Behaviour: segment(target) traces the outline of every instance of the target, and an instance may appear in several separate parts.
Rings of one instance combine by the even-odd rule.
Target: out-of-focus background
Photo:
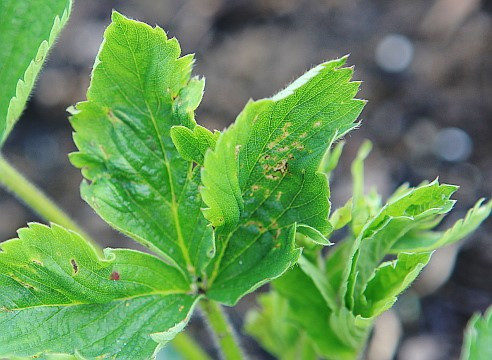
[[[207,77],[205,97],[197,113],[197,120],[206,127],[221,129],[231,123],[250,97],[257,99],[270,96],[315,64],[350,53],[349,64],[355,64],[355,79],[364,81],[359,97],[370,100],[362,115],[363,126],[348,136],[344,154],[331,184],[334,208],[342,204],[350,197],[350,163],[364,138],[372,139],[375,146],[366,166],[367,190],[375,185],[385,198],[402,182],[407,181],[412,185],[439,177],[441,181],[461,185],[457,195],[458,205],[447,223],[457,220],[480,197],[492,197],[492,1],[468,0],[359,0],[126,0],[122,1],[76,0],[71,19],[58,42],[40,78],[28,107],[4,148],[5,156],[60,203],[105,246],[133,246],[131,242],[105,225],[79,197],[80,172],[69,164],[67,153],[75,150],[65,108],[84,99],[92,65],[113,8],[130,17],[161,26],[180,41],[184,53],[196,52],[195,73]],[[379,320],[366,357],[370,359],[429,360],[458,358],[464,326],[473,312],[485,309],[492,301],[492,221],[488,220],[471,238],[459,245],[440,250],[415,286],[404,294],[394,309]],[[16,229],[39,218],[0,189],[0,240],[14,237]],[[247,296],[230,314],[239,330],[244,312],[255,304],[253,296]],[[271,359],[251,338],[243,337],[244,344],[253,359]],[[198,317],[192,321],[191,329],[209,349],[210,342]]]

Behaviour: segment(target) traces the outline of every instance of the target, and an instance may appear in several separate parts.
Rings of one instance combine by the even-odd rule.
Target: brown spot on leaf
[[[290,127],[292,124],[292,122],[286,122],[282,128],[282,131],[286,131],[288,127]]]
[[[284,175],[288,168],[288,164],[287,159],[282,159],[281,161],[274,166],[273,171],[279,171],[282,175],[283,173]]]
[[[77,274],[79,269],[78,265],[75,259],[71,259],[70,262],[72,266],[74,273],[75,274]]]
[[[43,266],[43,264],[40,260],[34,259],[30,260],[33,261],[31,262],[39,266]]]
[[[322,122],[320,121],[316,121],[313,126],[313,127],[317,128],[315,127],[320,127],[322,124]]]
[[[181,305],[178,310],[180,312],[182,312],[184,310],[184,306],[182,305]]]

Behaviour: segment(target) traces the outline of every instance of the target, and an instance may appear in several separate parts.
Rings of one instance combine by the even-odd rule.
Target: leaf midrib
[[[127,47],[132,55],[132,57],[138,80],[145,104],[154,128],[154,130],[159,141],[161,150],[164,156],[164,160],[167,170],[172,202],[171,204],[171,208],[178,238],[179,247],[180,247],[187,266],[186,270],[193,269],[187,247],[186,247],[182,233],[179,219],[178,208],[170,164],[164,144],[160,133],[157,124],[154,114],[148,102],[142,85],[143,85],[140,75],[138,63],[136,59],[134,51],[130,44],[127,34],[125,29],[120,24],[120,27],[127,43]]]

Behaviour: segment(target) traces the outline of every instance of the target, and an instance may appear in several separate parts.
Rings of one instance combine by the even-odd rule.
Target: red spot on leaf
[[[114,280],[115,281],[120,280],[120,274],[118,272],[114,271],[113,271],[110,276],[110,280]]]

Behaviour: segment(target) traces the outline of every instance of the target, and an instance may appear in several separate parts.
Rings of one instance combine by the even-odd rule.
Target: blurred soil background
[[[460,185],[457,207],[444,226],[459,218],[480,197],[492,197],[492,1],[468,0],[397,0],[393,1],[315,0],[122,0],[118,1],[76,0],[72,17],[42,73],[28,107],[4,148],[6,157],[64,207],[104,245],[113,247],[134,246],[131,241],[108,228],[79,197],[80,172],[69,164],[66,154],[75,150],[66,111],[68,106],[85,99],[91,68],[113,8],[130,17],[161,26],[180,41],[184,53],[196,52],[195,74],[206,76],[207,81],[204,99],[197,113],[198,122],[212,129],[222,129],[232,122],[249,98],[257,99],[270,96],[315,64],[350,53],[349,65],[355,64],[355,79],[364,81],[359,97],[370,100],[362,114],[363,126],[347,137],[344,155],[332,181],[333,207],[341,206],[351,195],[350,163],[364,138],[374,141],[374,149],[366,164],[367,190],[376,186],[385,199],[401,182],[408,181],[413,185],[439,177],[441,181]],[[403,295],[395,308],[379,319],[366,359],[439,360],[458,358],[464,326],[473,312],[485,309],[492,301],[492,222],[490,218],[471,238],[459,245],[440,250],[415,286]],[[0,189],[0,240],[15,237],[15,230],[29,221],[42,220]],[[244,312],[256,304],[251,294],[230,311],[233,322],[240,329]],[[244,345],[252,359],[270,359],[251,338],[244,336]],[[191,329],[210,350],[211,345],[199,319],[192,320]]]

